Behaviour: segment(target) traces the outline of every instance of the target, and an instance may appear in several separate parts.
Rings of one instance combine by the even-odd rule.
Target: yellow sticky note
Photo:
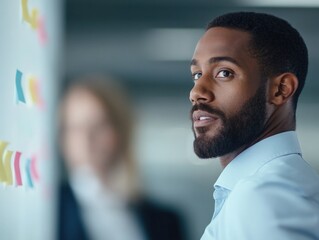
[[[29,22],[30,19],[28,11],[28,0],[21,0],[22,14],[23,19],[27,22]]]
[[[38,15],[39,17],[38,11],[39,13],[38,9],[34,8],[35,9],[32,9],[30,22],[29,22],[31,26],[33,29],[37,29],[38,27]]]
[[[4,166],[3,162],[3,158],[4,152],[6,148],[8,145],[8,143],[0,140],[0,182],[6,182],[6,175]]]
[[[8,185],[12,185],[13,183],[12,173],[11,166],[11,161],[13,152],[11,151],[7,151],[4,158],[4,166],[6,178],[6,182]]]
[[[29,87],[30,97],[33,104],[37,103],[38,99],[37,92],[37,83],[36,78],[32,76],[28,79],[29,81],[29,85],[28,83]]]
[[[33,29],[37,29],[38,25],[38,22],[39,12],[36,8],[32,9],[31,14],[29,13],[28,6],[28,0],[21,0],[22,14],[22,16],[25,22],[29,23]]]

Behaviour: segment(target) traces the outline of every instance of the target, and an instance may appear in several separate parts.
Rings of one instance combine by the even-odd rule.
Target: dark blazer
[[[142,200],[137,203],[132,204],[128,207],[133,213],[141,227],[147,240],[185,240],[184,228],[182,228],[181,220],[176,213],[166,208],[147,200]],[[59,205],[58,228],[58,233],[57,235],[59,240],[90,240],[87,234],[78,203],[71,188],[68,184],[62,184],[59,190]]]

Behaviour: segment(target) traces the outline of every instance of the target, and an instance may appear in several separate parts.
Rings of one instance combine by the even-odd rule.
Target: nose
[[[196,81],[194,87],[191,89],[189,97],[190,100],[193,105],[197,103],[208,103],[214,100],[213,87],[211,83],[212,83],[210,79],[204,78],[204,76],[201,77],[201,78]]]

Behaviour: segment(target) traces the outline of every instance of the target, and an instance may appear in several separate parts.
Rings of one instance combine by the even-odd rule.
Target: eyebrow
[[[240,63],[239,65],[238,61],[231,57],[225,56],[221,56],[219,57],[213,57],[208,60],[209,63],[211,64],[220,62],[225,61],[230,62],[238,66],[240,66]],[[191,66],[196,66],[198,65],[198,61],[196,59],[192,59],[190,65]]]

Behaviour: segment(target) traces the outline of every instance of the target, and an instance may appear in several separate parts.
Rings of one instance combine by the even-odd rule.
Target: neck
[[[128,166],[123,163],[124,164],[119,164],[110,168],[107,172],[103,172],[99,174],[99,178],[101,182],[105,188],[112,191],[122,198],[126,200],[127,201],[135,200],[138,194],[135,179],[130,171],[129,172]]]
[[[268,118],[265,124],[264,129],[261,133],[254,141],[243,146],[230,153],[220,157],[220,161],[223,168],[224,168],[235,158],[242,152],[248,148],[252,146],[258,142],[269,137],[283,132],[290,131],[294,131],[296,128],[294,113],[293,111],[286,111],[285,110],[286,114],[281,114],[283,113],[279,111],[279,108],[273,112]]]

